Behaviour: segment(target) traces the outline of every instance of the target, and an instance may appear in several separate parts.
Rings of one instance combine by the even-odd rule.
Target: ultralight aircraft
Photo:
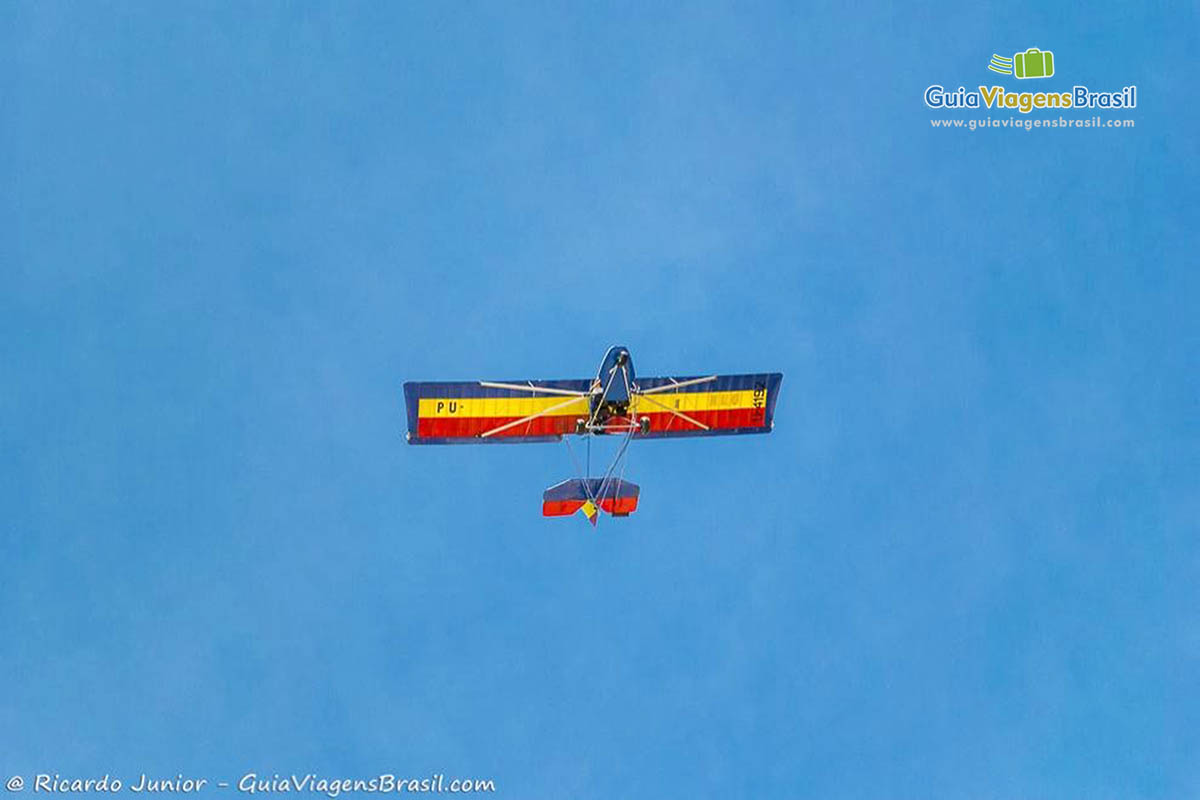
[[[543,516],[567,516],[581,511],[594,526],[601,511],[622,518],[637,509],[640,488],[622,479],[629,444],[634,440],[770,433],[782,373],[637,378],[628,348],[613,345],[607,352],[593,379],[450,382],[405,382],[409,444],[474,444],[566,441],[570,450],[570,436],[588,437],[587,468],[581,469],[572,453],[580,477],[563,481],[543,492]],[[591,436],[623,436],[609,468],[599,477],[589,476]]]

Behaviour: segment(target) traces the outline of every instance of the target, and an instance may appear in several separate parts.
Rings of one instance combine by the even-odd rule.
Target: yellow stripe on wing
[[[451,398],[420,398],[418,406],[418,417],[423,418],[478,418],[482,417],[511,418],[521,418],[544,412],[548,409],[564,403],[564,398],[559,395],[533,397]],[[551,412],[546,416],[589,416],[589,398],[583,397]]]
[[[724,392],[679,392],[675,393],[659,392],[639,399],[635,394],[631,409],[631,414],[661,412],[668,409],[684,412],[701,411],[714,411],[765,407],[767,396],[765,390],[739,390]]]

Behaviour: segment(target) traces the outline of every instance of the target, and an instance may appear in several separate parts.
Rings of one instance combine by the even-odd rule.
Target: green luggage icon
[[[1019,79],[1052,77],[1054,73],[1054,60],[1052,51],[1042,51],[1037,48],[1030,48],[1023,53],[1015,53],[1014,58],[1014,74]]]

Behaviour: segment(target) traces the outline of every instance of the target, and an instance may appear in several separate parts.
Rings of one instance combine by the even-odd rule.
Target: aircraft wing
[[[574,432],[576,420],[589,416],[589,392],[594,381],[588,379],[536,380],[453,382],[406,382],[404,386],[408,423],[407,441],[412,444],[519,443],[557,441],[565,434]]]
[[[635,434],[636,439],[672,438],[690,436],[753,434],[771,432],[774,412],[782,377],[781,373],[726,375],[668,378],[637,378],[638,392],[632,396],[630,414],[633,419],[650,418],[649,432]]]

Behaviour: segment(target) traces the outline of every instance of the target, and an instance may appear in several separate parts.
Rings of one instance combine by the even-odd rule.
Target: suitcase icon
[[[1014,58],[1014,74],[1018,79],[1041,78],[1054,76],[1054,60],[1052,51],[1042,51],[1037,48],[1030,48],[1023,53],[1015,53]]]

